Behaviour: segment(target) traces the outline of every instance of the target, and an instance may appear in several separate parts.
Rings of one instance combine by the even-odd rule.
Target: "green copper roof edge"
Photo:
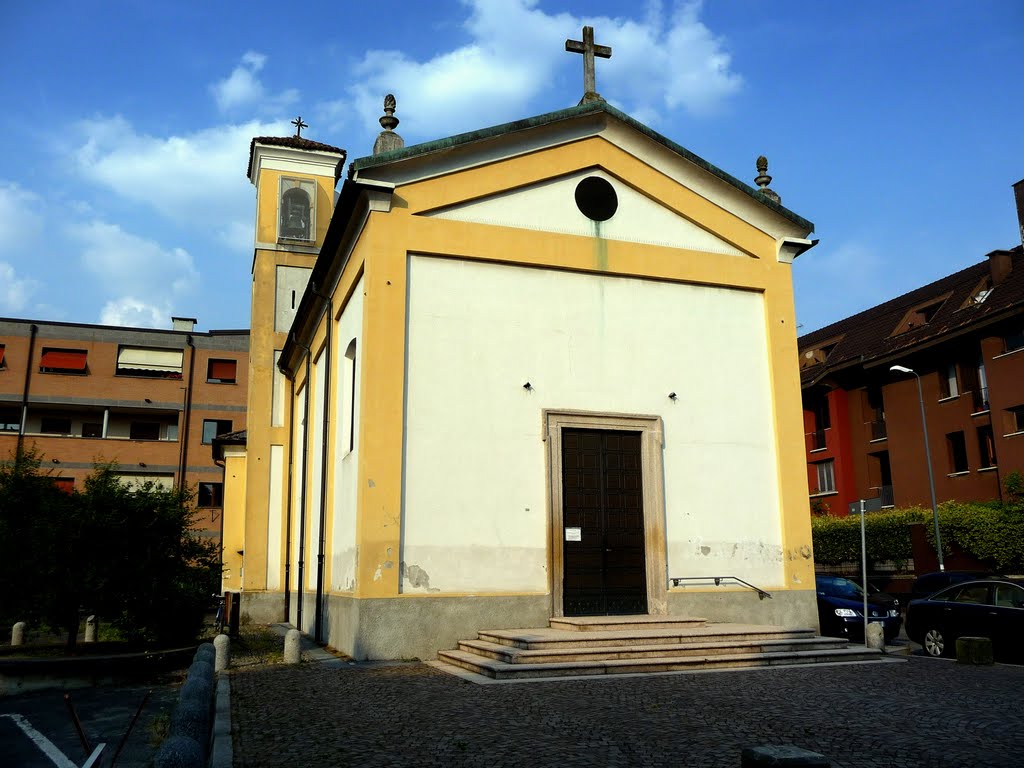
[[[472,131],[379,154],[353,159],[348,170],[350,177],[357,171],[453,148],[466,144],[545,125],[571,118],[602,112],[610,114],[659,144],[745,193],[761,204],[811,232],[815,231],[813,223],[761,194],[759,190],[755,189],[614,107],[602,101],[586,103],[533,117]]]

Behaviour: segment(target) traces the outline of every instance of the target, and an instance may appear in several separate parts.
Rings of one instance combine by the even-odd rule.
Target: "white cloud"
[[[345,100],[323,101],[317,108],[326,115],[355,111],[361,125],[374,126],[380,114],[384,93],[395,92],[406,131],[417,139],[434,137],[524,115],[530,101],[548,94],[554,82],[570,78],[579,83],[576,89],[582,95],[582,60],[563,51],[566,37],[578,38],[584,23],[596,27],[597,43],[613,47],[612,59],[597,61],[597,88],[608,100],[644,120],[656,122],[661,112],[683,109],[699,115],[711,113],[742,86],[742,78],[730,70],[731,61],[722,39],[716,36],[699,20],[700,2],[677,2],[668,14],[657,1],[649,4],[643,18],[578,18],[566,13],[549,14],[538,8],[538,0],[464,0],[470,14],[463,25],[471,40],[463,46],[420,62],[396,50],[370,50],[352,71],[357,83],[349,88]],[[547,104],[553,110],[565,105]]]
[[[82,248],[81,265],[95,277],[101,291],[113,297],[104,305],[102,322],[114,324],[138,324],[162,326],[167,324],[173,300],[191,296],[196,290],[199,276],[189,253],[181,248],[165,249],[157,243],[124,231],[118,226],[99,221],[69,227],[68,236]],[[117,316],[126,320],[114,321]]]
[[[249,122],[206,129],[182,136],[157,137],[140,134],[122,117],[89,119],[78,126],[85,139],[73,156],[80,173],[86,178],[109,189],[123,198],[149,206],[177,223],[209,234],[223,242],[251,248],[251,237],[245,245],[236,236],[242,228],[252,231],[252,192],[245,174],[249,143],[254,136],[288,135],[287,122]]]
[[[0,181],[0,253],[12,253],[22,250],[26,246],[38,242],[43,229],[43,218],[40,208],[42,202],[38,195],[24,189],[14,182]]]
[[[19,277],[14,267],[5,262],[0,262],[0,313],[7,315],[20,313],[29,303],[30,299],[40,285],[36,280],[24,277]]]
[[[141,327],[164,328],[169,325],[171,314],[170,304],[166,302],[157,306],[129,296],[120,299],[109,301],[102,308],[99,322],[104,325],[111,325],[131,327]]]
[[[43,222],[42,201],[40,197],[13,182],[0,181],[0,251],[8,260],[0,261],[0,313],[9,315],[21,313],[30,305],[30,301],[40,285],[38,281],[18,273],[24,264],[30,264],[36,259],[43,232]]]
[[[608,98],[630,106],[631,110],[647,110],[653,113],[648,119],[654,120],[658,109],[671,111],[682,108],[695,115],[713,114],[725,100],[742,88],[742,78],[730,70],[731,58],[721,37],[716,37],[699,19],[701,2],[687,2],[676,5],[665,23],[661,3],[652,3],[644,22],[609,20],[608,36],[614,52],[606,73]],[[629,94],[626,98],[617,98],[622,94]]]
[[[875,305],[891,296],[879,296],[879,286],[887,284],[886,263],[876,248],[858,241],[846,241],[831,249],[819,247],[808,252],[795,262],[793,273],[799,335],[806,334]]]
[[[219,109],[223,112],[229,112],[247,107],[266,114],[272,114],[298,100],[299,92],[295,89],[289,89],[277,94],[269,94],[267,90],[257,75],[263,68],[267,59],[266,55],[253,51],[248,51],[243,55],[239,64],[234,69],[229,76],[212,84],[210,88]]]

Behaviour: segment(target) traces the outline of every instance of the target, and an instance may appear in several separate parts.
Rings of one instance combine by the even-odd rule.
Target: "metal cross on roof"
[[[604,99],[596,92],[596,85],[594,57],[610,58],[613,50],[608,46],[594,44],[594,32],[593,27],[583,26],[583,41],[565,40],[565,50],[569,52],[582,53],[584,58],[584,95],[581,103],[592,101],[599,101]]]
[[[296,126],[296,137],[301,137],[301,129],[310,127],[305,123],[303,121],[300,115],[294,120],[290,123]]]

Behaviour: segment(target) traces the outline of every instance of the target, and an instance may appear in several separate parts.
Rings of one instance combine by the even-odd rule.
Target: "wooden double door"
[[[565,616],[634,614],[647,614],[647,596],[641,446],[641,433],[614,430],[564,429],[562,433],[563,553],[563,612]]]

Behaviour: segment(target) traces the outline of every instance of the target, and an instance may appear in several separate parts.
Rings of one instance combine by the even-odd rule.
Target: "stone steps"
[[[802,638],[814,638],[814,630],[752,625],[711,624],[703,626],[682,628],[597,630],[581,632],[545,628],[533,629],[485,630],[478,633],[478,639],[498,644],[533,650],[570,647],[586,648],[591,647],[632,646],[674,644],[694,642],[745,641]]]
[[[600,661],[578,661],[543,663],[508,663],[487,658],[461,650],[439,652],[439,660],[496,680],[620,674],[655,673],[701,669],[750,668],[781,665],[878,660],[884,658],[879,650],[858,646],[831,650],[703,655],[676,657],[653,657],[637,659],[612,659]]]
[[[841,638],[804,637],[785,639],[763,639],[636,645],[569,647],[546,649],[527,649],[479,640],[460,641],[458,650],[511,664],[540,664],[560,662],[597,661],[620,659],[666,658],[673,657],[726,655],[730,654],[808,651],[846,649],[849,643]]]
[[[706,626],[707,620],[703,618],[694,618],[674,616],[646,616],[626,615],[624,616],[578,617],[559,617],[550,619],[549,624],[550,629],[585,632],[645,629],[677,629]]]
[[[479,631],[477,639],[461,641],[456,650],[438,652],[438,662],[498,680],[642,673],[855,661],[878,661],[885,658],[879,650],[850,645],[846,640],[818,637],[812,629],[748,624],[708,623],[705,619],[656,616],[552,618],[549,627]]]

